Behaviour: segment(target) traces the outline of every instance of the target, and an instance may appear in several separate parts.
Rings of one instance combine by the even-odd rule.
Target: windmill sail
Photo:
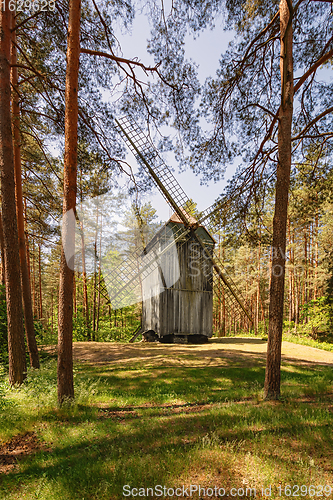
[[[188,231],[184,228],[180,227],[176,232],[171,232],[164,228],[160,230],[159,249],[152,244],[148,253],[138,250],[128,256],[116,266],[112,266],[109,270],[104,266],[103,294],[112,305],[113,308],[120,308],[131,304],[140,301],[142,297],[142,282],[149,279],[156,269],[160,269],[162,274],[161,279],[162,283],[166,272],[166,262],[172,260],[176,260],[176,243],[185,237]],[[176,270],[173,276],[167,279],[168,286],[172,286],[179,278],[179,271],[176,265]],[[160,293],[161,284],[157,283],[149,288],[152,295]]]
[[[157,185],[166,201],[170,204],[182,221],[187,225],[189,221],[181,207],[186,206],[191,210],[191,202],[171,171],[160,156],[156,148],[131,117],[127,116],[115,120],[127,145],[136,158],[140,165],[147,169]]]
[[[119,129],[127,145],[136,158],[140,165],[144,167],[150,174],[164,197],[174,210],[183,224],[181,231],[185,230],[191,232],[196,239],[199,245],[204,248],[218,279],[215,284],[223,288],[223,296],[229,299],[231,303],[247,316],[252,324],[252,319],[250,314],[240,293],[230,277],[223,270],[223,264],[220,258],[216,255],[212,255],[205,242],[201,240],[198,229],[204,220],[208,231],[213,224],[213,216],[217,211],[221,209],[221,205],[216,203],[203,212],[198,222],[193,218],[181,207],[188,206],[190,211],[192,203],[174,176],[170,169],[165,163],[152,143],[132,118],[128,116],[124,116],[118,120],[115,119]],[[143,266],[143,270],[146,279],[152,270],[154,263],[152,262]],[[132,278],[124,283],[121,293],[125,293],[126,287],[131,285],[135,279],[135,273]],[[180,233],[180,240],[185,235]],[[137,279],[139,279],[139,273],[137,273]],[[212,280],[214,280],[212,273]]]

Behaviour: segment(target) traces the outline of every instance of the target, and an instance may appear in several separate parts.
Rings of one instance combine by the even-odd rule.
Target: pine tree
[[[71,254],[74,255],[75,237],[75,219],[66,217],[70,211],[75,211],[76,203],[77,161],[77,138],[78,116],[78,84],[80,41],[81,0],[69,0],[69,13],[66,80],[65,115],[65,148],[64,171],[64,189],[63,212],[64,220],[62,232],[63,242],[60,267],[59,298],[58,341],[58,401],[60,405],[65,401],[74,397],[72,341],[73,321],[73,278],[74,270],[70,268],[66,260],[64,249],[65,243],[72,250]]]
[[[23,325],[22,296],[20,272],[18,234],[16,212],[14,171],[13,140],[11,126],[11,115],[10,104],[11,98],[10,79],[11,13],[9,7],[9,1],[5,0],[0,11],[0,135],[0,161],[1,183],[2,215],[2,220],[4,240],[5,272],[8,331],[9,375],[9,380],[12,385],[21,384],[26,376],[26,367]]]

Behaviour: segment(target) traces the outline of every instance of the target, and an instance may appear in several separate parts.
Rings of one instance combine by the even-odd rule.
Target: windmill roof
[[[149,251],[150,249],[159,237],[163,232],[164,228],[169,224],[171,223],[175,223],[184,224],[184,223],[176,212],[175,212],[165,224],[157,232],[153,237],[148,243],[145,248],[145,252]],[[189,214],[182,208],[181,209],[181,210],[184,214],[191,224],[197,223],[198,222],[196,218]],[[203,229],[211,239],[214,243],[216,243],[214,239],[207,229],[201,224],[200,223],[198,227]]]
[[[197,223],[197,219],[191,215],[186,212],[183,208],[180,208],[180,209],[188,220],[190,224],[194,224]],[[174,213],[170,218],[168,222],[174,222],[183,224],[183,222],[179,216],[175,211]]]

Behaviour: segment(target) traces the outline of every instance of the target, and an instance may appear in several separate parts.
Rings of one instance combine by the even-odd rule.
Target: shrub
[[[329,311],[330,307],[327,300],[326,295],[315,300],[312,300],[303,306],[302,311],[301,317],[305,323],[299,326],[300,332],[308,335],[315,339],[322,336],[330,336],[329,319]]]

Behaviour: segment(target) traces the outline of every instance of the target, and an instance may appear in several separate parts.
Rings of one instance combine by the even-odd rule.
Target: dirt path
[[[260,361],[264,362],[267,348],[267,342],[256,338],[227,337],[222,339],[211,339],[208,344],[200,345],[192,345],[145,343],[126,344],[99,342],[74,342],[74,360],[81,362],[89,362],[94,364],[138,362],[143,361],[164,364],[171,364],[216,365],[232,359],[239,362],[246,358],[247,362],[251,361],[256,362]],[[282,348],[282,356],[283,362],[294,361],[312,364],[333,365],[333,352],[327,351],[283,341]],[[45,349],[50,352],[56,347],[49,347]]]

